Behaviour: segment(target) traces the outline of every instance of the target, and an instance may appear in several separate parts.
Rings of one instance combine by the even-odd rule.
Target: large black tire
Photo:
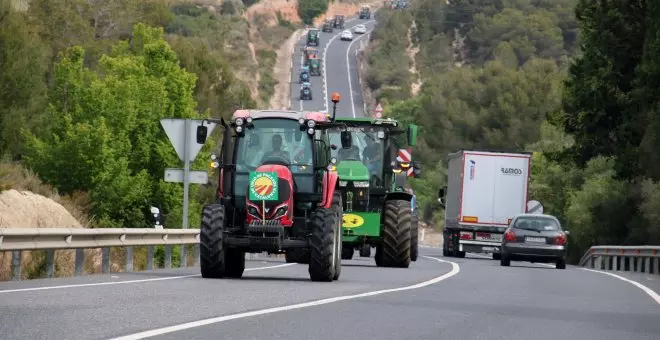
[[[245,253],[229,248],[225,248],[223,241],[223,237],[225,210],[223,205],[219,204],[204,205],[202,213],[200,232],[200,264],[202,277],[207,278],[221,278],[225,277],[238,278],[242,277],[245,267]]]
[[[334,281],[337,267],[341,265],[339,262],[340,258],[341,245],[336,241],[341,240],[341,219],[338,212],[342,209],[335,206],[328,208],[317,208],[314,212],[312,218],[312,228],[310,242],[310,259],[308,272],[312,281],[318,281],[329,282]]]
[[[419,235],[418,224],[418,216],[415,214],[412,215],[411,224],[411,246],[410,248],[411,252],[410,257],[411,261],[416,261],[418,257],[418,239]]]
[[[393,267],[408,268],[411,261],[410,256],[411,237],[410,226],[412,216],[410,202],[403,200],[390,200],[385,203],[383,225],[383,255],[382,262],[385,267]]]

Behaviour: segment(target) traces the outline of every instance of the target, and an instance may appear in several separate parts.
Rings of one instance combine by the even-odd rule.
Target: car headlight
[[[354,186],[360,188],[364,188],[369,187],[369,182],[367,181],[356,181],[358,182],[354,182]]]
[[[277,218],[281,217],[285,215],[287,211],[287,206],[283,206],[277,209],[275,214],[273,218]]]
[[[255,207],[251,206],[249,206],[248,209],[248,214],[253,215],[251,216],[258,217],[259,215],[259,213]]]

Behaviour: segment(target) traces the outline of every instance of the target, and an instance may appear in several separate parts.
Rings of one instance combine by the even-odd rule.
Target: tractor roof
[[[389,118],[384,119],[368,118],[353,118],[337,117],[336,120],[338,122],[342,122],[351,125],[372,125],[391,126],[396,127],[400,125],[399,121]]]
[[[239,118],[244,118],[251,117],[252,119],[277,118],[299,120],[300,118],[313,120],[317,122],[328,122],[329,119],[325,113],[316,111],[296,111],[274,110],[236,110],[232,116],[232,120]]]

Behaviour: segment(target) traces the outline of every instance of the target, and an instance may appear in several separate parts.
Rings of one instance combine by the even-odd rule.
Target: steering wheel
[[[270,155],[265,158],[263,162],[262,160],[262,165],[268,164],[277,165],[287,166],[287,167],[291,164],[288,160],[281,156],[277,155]]]

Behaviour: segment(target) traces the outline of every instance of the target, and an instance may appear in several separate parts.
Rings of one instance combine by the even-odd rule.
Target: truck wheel
[[[418,224],[418,217],[416,214],[412,216],[411,223],[411,253],[410,255],[411,261],[416,261],[418,257],[418,239],[419,235]]]
[[[308,272],[312,281],[319,281],[330,282],[334,279],[337,267],[340,260],[338,252],[339,248],[337,235],[340,231],[341,225],[341,220],[338,214],[339,209],[335,206],[328,209],[324,208],[319,208],[313,213],[312,222],[312,229],[310,243],[310,259]]]
[[[411,211],[410,202],[403,200],[390,200],[385,203],[384,213],[383,234],[383,265],[386,267],[398,267],[407,268],[410,263],[410,233]]]
[[[363,257],[370,257],[371,248],[370,245],[366,244],[364,244],[360,249],[360,256]]]
[[[245,257],[244,253],[230,248],[225,248],[223,242],[223,235],[225,210],[223,205],[219,204],[204,205],[202,213],[200,233],[200,264],[202,277],[207,278],[218,278],[229,277],[238,278],[242,277],[245,265]]]

